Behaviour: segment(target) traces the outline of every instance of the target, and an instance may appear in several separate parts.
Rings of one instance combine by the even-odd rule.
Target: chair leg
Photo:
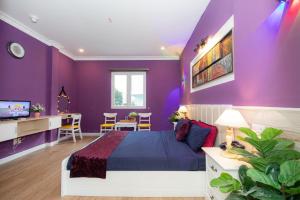
[[[62,130],[58,129],[58,139],[57,137],[58,143],[60,141],[60,137],[61,131]]]
[[[80,139],[82,140],[83,138],[81,128],[79,128]]]
[[[72,130],[72,132],[73,142],[76,143],[76,139],[74,130]]]

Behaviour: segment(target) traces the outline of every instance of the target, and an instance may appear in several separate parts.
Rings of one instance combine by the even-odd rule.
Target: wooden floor
[[[99,199],[108,200],[135,200],[135,199],[152,200],[204,200],[201,198],[118,198],[110,197],[112,198],[96,197],[68,197],[60,198],[60,177],[61,161],[73,151],[79,149],[94,139],[93,137],[85,137],[81,142],[79,139],[75,145],[71,140],[61,142],[57,145],[40,150],[33,153],[0,166],[0,200],[57,200],[61,199],[68,200],[101,200]]]

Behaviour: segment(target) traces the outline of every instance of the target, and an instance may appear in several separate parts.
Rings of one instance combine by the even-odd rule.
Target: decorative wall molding
[[[272,127],[280,129],[284,131],[283,137],[296,141],[296,148],[300,148],[300,108],[269,107],[255,106],[241,106],[223,105],[219,105],[195,104],[187,105],[189,118],[193,119],[200,120],[210,124],[214,124],[216,120],[223,111],[227,108],[233,108],[239,110],[242,114],[252,129],[259,133],[263,129],[267,127]],[[219,130],[219,134],[216,143],[217,144],[225,140],[224,128],[218,126]]]
[[[0,19],[21,31],[27,34],[45,44],[49,46],[52,46],[58,49],[60,53],[61,53],[75,61],[85,60],[89,61],[106,60],[178,60],[181,58],[178,56],[77,56],[73,54],[64,48],[64,46],[57,42],[37,32],[25,25],[19,21],[8,15],[2,11],[0,11]]]

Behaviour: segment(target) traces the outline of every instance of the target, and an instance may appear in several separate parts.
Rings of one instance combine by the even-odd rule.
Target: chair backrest
[[[105,124],[110,123],[115,124],[116,122],[117,113],[105,113],[103,114],[105,117]]]
[[[81,120],[81,116],[83,115],[79,114],[73,114],[71,115],[72,119],[72,125],[75,126],[80,126]]]
[[[150,118],[152,114],[153,113],[138,113],[139,117],[139,123],[142,124],[150,124],[151,122],[150,123]]]

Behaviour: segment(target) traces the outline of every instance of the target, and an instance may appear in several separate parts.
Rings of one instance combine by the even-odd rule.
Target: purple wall
[[[209,5],[203,16],[198,23],[181,57],[181,66],[186,78],[183,94],[182,102],[187,104],[191,103],[224,104],[262,106],[300,107],[300,81],[299,77],[300,71],[299,63],[300,41],[300,24],[299,3],[293,2],[284,11],[284,5],[279,5],[278,1],[270,0],[239,1],[233,0],[211,0]],[[196,55],[193,50],[198,42],[206,36],[215,34],[233,13],[235,17],[234,42],[234,57],[235,81],[210,88],[190,94],[190,86],[189,69],[190,63]]]
[[[79,112],[83,114],[83,130],[86,132],[99,132],[99,124],[104,122],[103,112],[118,112],[118,119],[124,119],[127,114],[132,110],[125,110],[121,109],[115,110],[111,110],[111,73],[110,69],[115,68],[149,68],[147,75],[147,110],[136,110],[136,112],[153,112],[152,118],[153,130],[171,129],[171,124],[167,121],[169,116],[174,110],[178,109],[179,101],[179,90],[180,78],[179,61],[79,61],[75,64],[77,88],[77,102],[80,102],[77,107]]]
[[[81,112],[83,115],[83,130],[90,132],[99,132],[99,125],[104,118],[100,115],[104,112],[119,112],[119,119],[123,118],[132,110],[110,110],[110,68],[116,67],[133,68],[150,68],[147,77],[147,109],[136,111],[153,112],[153,130],[172,128],[167,119],[171,112],[177,109],[179,104],[179,90],[180,78],[179,61],[115,61],[75,62],[62,54],[55,48],[48,46],[0,20],[0,99],[18,99],[30,100],[34,103],[38,102],[46,106],[46,111],[44,114],[49,114],[53,115],[57,114],[57,95],[63,85],[71,100],[70,112]],[[13,140],[6,141],[0,143],[0,158],[6,157],[44,143],[56,140],[57,136],[57,131],[49,131],[24,137],[22,143],[17,146],[13,146]],[[15,41],[20,43],[24,46],[26,53],[24,58],[20,60],[12,57],[7,53],[6,46],[9,41]]]
[[[29,100],[33,103],[40,103],[46,106],[46,112],[42,114],[56,114],[56,108],[57,102],[56,97],[62,84],[65,85],[68,90],[73,91],[72,86],[73,81],[71,76],[66,72],[70,72],[73,65],[73,61],[60,53],[59,53],[57,49],[48,46],[26,34],[20,31],[0,20],[0,99]],[[2,158],[10,155],[53,140],[56,138],[57,131],[45,132],[23,137],[23,141],[20,145],[13,147],[13,140],[6,141],[0,143],[0,158]],[[21,43],[25,49],[26,53],[24,59],[15,59],[8,54],[6,46],[9,41],[15,41]],[[61,74],[62,71],[64,75]]]

